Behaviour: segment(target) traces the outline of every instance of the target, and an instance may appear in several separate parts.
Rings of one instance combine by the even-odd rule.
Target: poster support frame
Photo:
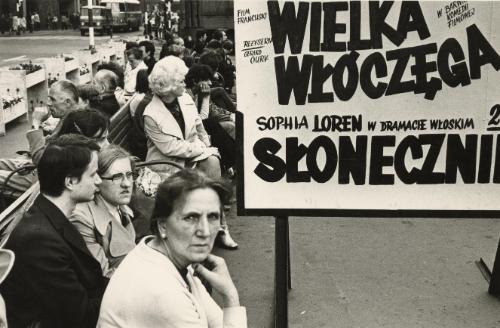
[[[289,235],[289,223],[288,216],[276,216],[275,219],[275,292],[274,299],[275,303],[274,324],[274,328],[288,328],[288,293],[291,288],[290,244]]]
[[[488,293],[495,296],[499,297],[500,295],[500,239],[499,242],[497,249],[493,266],[490,277]]]

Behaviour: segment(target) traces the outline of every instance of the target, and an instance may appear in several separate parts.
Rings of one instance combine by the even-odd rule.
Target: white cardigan
[[[189,266],[187,277],[188,284],[184,281],[179,272],[173,264],[167,257],[145,244],[152,237],[145,237],[125,258],[112,277],[103,298],[97,327],[105,328],[112,327],[145,327],[152,328],[156,327],[203,328],[221,327],[228,328],[247,328],[246,308],[242,307],[233,307],[221,309],[210,296],[198,278],[193,275],[193,270]]]

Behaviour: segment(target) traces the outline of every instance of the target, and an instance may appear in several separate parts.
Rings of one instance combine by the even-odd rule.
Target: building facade
[[[181,0],[180,12],[181,20],[181,29],[183,29],[185,33],[193,35],[196,31],[201,29],[209,31],[220,29],[229,30],[231,35],[234,28],[234,5],[233,1],[223,0],[214,0],[210,1],[198,0]]]
[[[198,30],[203,29],[208,30],[223,29],[230,30],[234,29],[233,12],[233,1],[229,0],[171,0],[171,9],[179,14],[180,18],[180,30],[182,34],[193,34]],[[69,17],[72,13],[79,12],[82,5],[87,5],[88,0],[0,0],[0,14],[22,15],[27,17],[34,12],[38,12],[41,20],[41,29],[48,29],[49,17],[57,16],[60,24],[62,15]],[[142,12],[153,10],[154,6],[166,2],[163,0],[140,0]],[[100,0],[93,0],[93,4],[97,4]],[[22,2],[21,6],[17,5]]]
[[[16,0],[0,0],[0,14],[8,14],[29,17],[33,12],[37,12],[39,14],[41,22],[41,28],[44,29],[48,28],[48,18],[56,15],[58,18],[58,22],[61,22],[61,16],[64,15],[68,17],[75,12],[79,12],[80,4],[80,0],[22,0],[24,1]]]

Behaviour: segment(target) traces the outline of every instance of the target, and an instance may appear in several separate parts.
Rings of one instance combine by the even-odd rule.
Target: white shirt
[[[142,60],[137,66],[135,69],[131,69],[131,65],[127,65],[124,78],[124,88],[126,96],[131,96],[135,93],[136,85],[137,74],[140,70],[145,69],[147,70],[148,68],[145,63]]]

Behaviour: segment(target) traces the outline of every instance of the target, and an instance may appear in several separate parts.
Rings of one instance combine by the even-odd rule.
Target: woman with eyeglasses
[[[92,201],[78,204],[69,219],[82,235],[92,255],[100,262],[103,276],[110,277],[123,259],[135,246],[135,231],[131,219],[134,215],[128,206],[132,196],[134,180],[134,163],[129,153],[117,145],[109,145],[101,149],[98,156],[98,173],[102,180],[98,192]]]

